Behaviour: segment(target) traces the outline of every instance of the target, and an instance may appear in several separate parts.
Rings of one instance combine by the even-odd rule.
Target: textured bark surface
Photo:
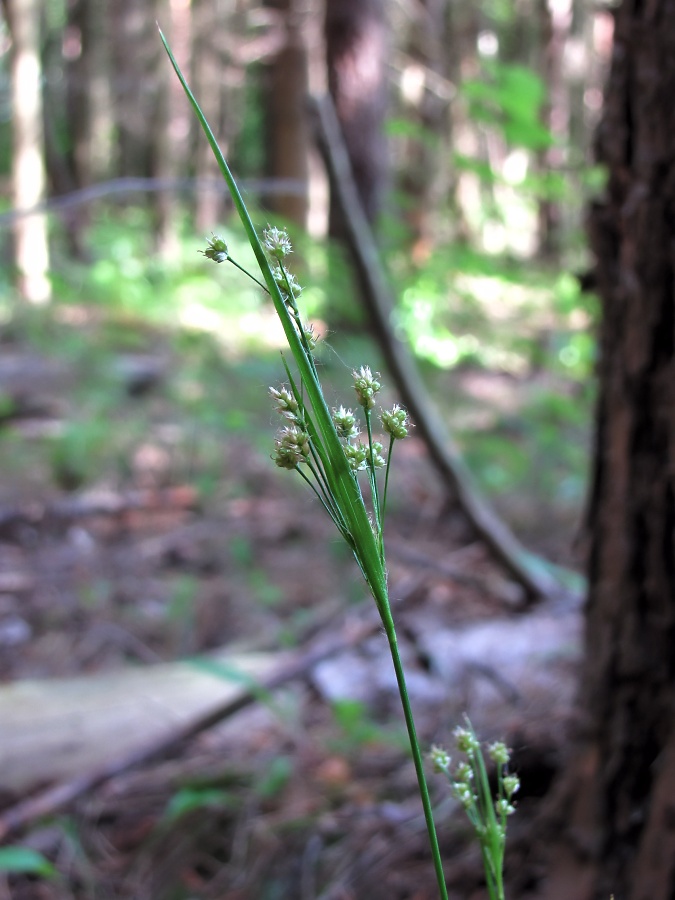
[[[333,99],[344,136],[354,177],[366,216],[372,224],[379,212],[387,173],[386,144],[383,130],[386,108],[385,56],[387,47],[384,0],[326,0],[325,33],[329,91]],[[331,205],[330,233],[338,237],[341,233],[339,214]]]
[[[309,144],[309,130],[307,118],[308,63],[304,32],[307,12],[302,8],[307,5],[297,0],[268,0],[268,5],[280,11],[283,16],[284,42],[268,71],[267,98],[268,156],[268,172],[273,178],[287,180],[295,184],[288,192],[275,194],[268,203],[273,211],[284,218],[305,227],[308,213]]]
[[[675,0],[626,0],[616,14],[615,46],[604,115],[598,134],[598,158],[609,167],[609,183],[605,200],[590,211],[590,235],[597,262],[598,287],[602,302],[599,375],[600,382],[594,480],[589,523],[591,542],[585,664],[582,676],[582,746],[566,775],[552,876],[541,896],[596,900],[671,900],[675,895],[675,197]]]

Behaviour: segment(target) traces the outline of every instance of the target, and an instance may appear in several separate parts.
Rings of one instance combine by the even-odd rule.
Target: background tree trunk
[[[366,217],[372,224],[380,211],[387,178],[387,155],[384,128],[387,101],[385,76],[386,28],[384,5],[382,0],[326,0],[325,32],[328,85],[344,135],[354,177]],[[339,237],[341,232],[336,204],[331,203],[330,223],[329,228],[331,235]]]
[[[12,40],[11,61],[11,82],[13,137],[12,170],[12,203],[17,210],[29,210],[45,200],[46,194],[42,97],[41,92],[41,65],[39,49],[41,3],[37,0],[7,0],[6,11]],[[49,260],[46,217],[43,213],[17,217],[14,230],[17,286],[22,297],[33,303],[44,303],[50,299],[51,289],[47,276]]]
[[[268,0],[268,5],[282,12],[284,19],[284,44],[269,68],[269,81],[266,93],[267,109],[267,126],[270,138],[268,142],[268,172],[272,178],[294,181],[296,185],[289,192],[274,193],[269,202],[271,209],[282,217],[305,227],[308,213],[309,133],[307,118],[308,71],[307,51],[303,31],[306,4],[300,0]]]
[[[600,391],[589,527],[591,540],[585,664],[581,680],[583,721],[577,755],[562,779],[552,878],[542,895],[551,900],[564,897],[585,900],[672,900],[675,892],[675,206],[675,0],[625,0],[616,15],[615,48],[603,119],[598,134],[597,155],[610,171],[606,199],[591,209],[590,231],[603,310],[600,340]]]

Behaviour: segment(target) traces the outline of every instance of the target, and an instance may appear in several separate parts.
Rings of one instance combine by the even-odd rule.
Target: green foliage
[[[343,753],[354,753],[369,745],[393,745],[405,749],[405,737],[388,725],[381,724],[374,720],[372,712],[365,704],[356,700],[344,699],[335,701],[331,708],[337,725],[343,734],[339,738],[330,740],[331,748]]]
[[[470,115],[473,120],[500,129],[507,146],[522,147],[534,151],[547,148],[554,142],[550,131],[541,123],[541,111],[546,98],[546,89],[543,81],[532,69],[516,64],[493,61],[484,61],[484,74],[482,78],[466,80],[461,87],[461,92],[468,102]]]
[[[257,778],[254,786],[255,792],[260,799],[267,800],[272,799],[282,791],[291,779],[294,769],[294,763],[292,758],[288,756],[283,755],[272,758],[261,777]]]
[[[38,876],[44,878],[53,878],[56,874],[55,867],[40,853],[30,848],[16,845],[0,847],[0,872]]]
[[[231,792],[223,789],[212,787],[184,787],[175,792],[167,804],[163,818],[164,823],[172,823],[185,816],[196,811],[229,809],[237,805]]]

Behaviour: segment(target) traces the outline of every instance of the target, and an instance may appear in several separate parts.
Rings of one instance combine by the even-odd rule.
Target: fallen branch
[[[175,750],[185,742],[250,705],[262,696],[306,675],[314,666],[336,654],[357,645],[381,629],[379,618],[371,615],[356,622],[348,622],[338,634],[325,641],[317,641],[316,645],[280,667],[277,672],[244,690],[241,694],[164,736],[88,772],[48,788],[18,803],[0,815],[0,843],[40,818],[61,812],[75,800],[113,778],[121,775],[129,770]]]

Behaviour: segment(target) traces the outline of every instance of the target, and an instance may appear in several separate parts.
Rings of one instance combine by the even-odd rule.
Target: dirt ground
[[[18,679],[96,678],[128,667],[152,666],[230,646],[240,652],[302,654],[325,638],[373,617],[359,574],[321,509],[297,480],[275,469],[264,449],[236,428],[221,444],[215,472],[205,490],[196,473],[174,463],[159,426],[149,425],[124,470],[93,475],[76,488],[68,485],[67,471],[32,453],[77,405],[76,380],[63,363],[8,342],[0,370],[3,397],[9,398],[0,436],[4,475],[0,475],[0,679],[7,684]],[[426,900],[437,895],[384,638],[376,632],[312,668],[277,692],[149,763],[130,769],[50,815],[38,819],[12,839],[45,854],[58,868],[54,879],[0,874],[0,898],[11,900],[219,898],[223,900],[380,900]],[[524,612],[522,590],[494,563],[440,484],[421,443],[414,436],[397,450],[388,527],[390,580],[422,743],[447,745],[465,709],[485,740],[503,737],[513,748],[524,785],[512,824],[514,854],[522,861],[527,830],[560,760],[573,692],[578,610]],[[479,853],[444,781],[430,773],[451,897],[483,897]],[[122,404],[158,404],[162,382],[128,392]],[[30,793],[6,789],[0,798],[0,817]],[[45,785],[37,771],[32,792]]]

